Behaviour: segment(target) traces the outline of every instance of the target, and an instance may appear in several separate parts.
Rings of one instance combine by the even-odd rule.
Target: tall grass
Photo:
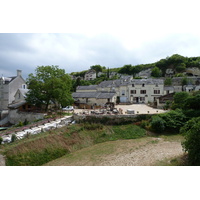
[[[65,127],[61,129],[54,130],[49,132],[44,135],[40,134],[39,136],[32,137],[7,145],[5,149],[6,161],[6,165],[13,166],[27,166],[42,165],[50,161],[60,157],[64,155],[82,148],[90,146],[97,143],[113,140],[124,139],[133,139],[145,136],[145,130],[135,125],[131,124],[126,125],[104,126],[101,124],[93,124],[88,123],[84,124],[78,124]]]

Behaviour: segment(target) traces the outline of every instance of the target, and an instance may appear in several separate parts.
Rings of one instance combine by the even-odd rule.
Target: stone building
[[[26,89],[26,83],[24,79],[23,79],[21,75],[22,75],[22,71],[21,70],[17,70],[17,76],[9,77],[3,77],[3,75],[0,79],[0,111],[9,109],[8,108],[8,105],[12,103],[15,99],[15,95],[18,89]]]
[[[84,86],[78,86],[76,92],[72,94],[73,97],[76,103],[81,104],[86,104],[91,106],[94,105],[102,105],[108,102],[112,102],[116,104],[120,103],[122,104],[145,103],[154,102],[159,97],[163,95],[164,95],[164,81],[161,79],[134,79],[130,76],[127,76],[120,79],[114,80],[104,81],[99,84],[100,85]]]

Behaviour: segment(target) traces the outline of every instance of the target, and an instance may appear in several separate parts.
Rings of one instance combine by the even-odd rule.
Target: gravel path
[[[0,154],[0,166],[5,166],[5,161],[4,156]]]
[[[180,142],[171,142],[160,139],[161,140],[157,142],[159,143],[150,143],[147,145],[143,146],[140,148],[134,150],[134,151],[127,153],[122,153],[118,155],[110,156],[109,159],[105,159],[108,160],[103,162],[99,165],[108,166],[151,166],[156,164],[154,163],[161,161],[165,159],[172,158],[183,154],[183,152],[182,147]]]

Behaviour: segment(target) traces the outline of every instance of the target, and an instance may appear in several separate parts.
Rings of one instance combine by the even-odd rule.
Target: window
[[[130,90],[131,94],[136,94],[136,90],[131,90],[131,92]]]
[[[142,90],[141,89],[140,94],[146,94],[146,90]]]
[[[158,86],[157,82],[155,86],[158,87]]]
[[[142,84],[142,87],[145,87],[145,84]]]
[[[22,89],[26,89],[26,84],[22,84]]]
[[[134,87],[134,84],[132,84],[132,87]]]
[[[145,101],[145,97],[140,97],[140,101],[144,102]]]
[[[154,90],[154,94],[160,94],[160,90]]]
[[[122,96],[125,95],[125,90],[122,90]]]

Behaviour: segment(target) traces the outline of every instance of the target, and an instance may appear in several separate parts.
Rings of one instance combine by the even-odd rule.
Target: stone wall
[[[8,117],[8,121],[12,124],[16,124],[20,122],[20,121],[23,122],[26,120],[30,122],[32,122],[36,120],[43,119],[44,119],[44,115],[45,115],[44,113],[40,113],[26,112],[22,112],[15,110],[10,110],[9,113]]]

